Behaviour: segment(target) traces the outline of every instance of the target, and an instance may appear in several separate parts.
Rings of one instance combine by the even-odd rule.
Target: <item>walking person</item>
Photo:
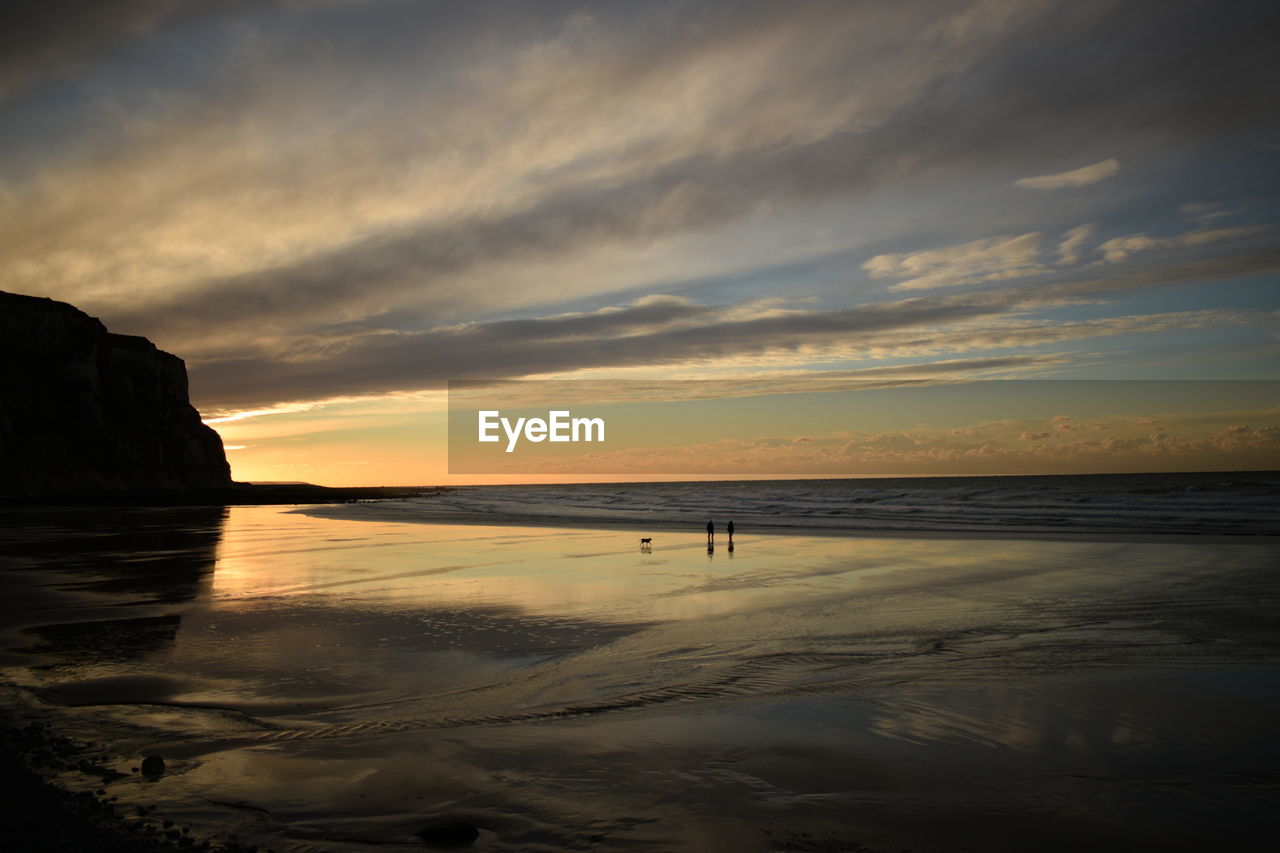
[[[714,543],[714,536],[715,528],[712,520],[709,520],[706,525],[707,539],[708,544]]]
[[[730,520],[727,525],[727,531],[729,542],[732,543],[735,528],[734,524],[732,520]]]

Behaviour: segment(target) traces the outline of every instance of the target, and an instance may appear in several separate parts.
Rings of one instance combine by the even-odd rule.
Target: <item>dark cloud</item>
[[[733,311],[656,296],[628,306],[587,314],[464,325],[404,333],[368,333],[329,343],[327,351],[286,360],[270,354],[223,358],[191,365],[192,391],[200,405],[217,409],[246,408],[274,403],[437,387],[452,379],[502,379],[583,369],[667,365],[801,351],[805,347],[852,343],[879,344],[878,334],[910,331],[892,343],[922,349],[955,349],[968,343],[986,348],[1027,346],[1130,331],[1241,321],[1239,316],[1203,312],[1195,317],[1105,319],[1087,322],[1017,324],[1011,318],[1066,300],[1206,280],[1280,273],[1280,250],[1171,265],[1161,268],[1043,286],[1008,286],[982,291],[910,298],[840,310],[772,312],[733,320]],[[942,334],[940,327],[991,317],[992,327]],[[1257,323],[1275,322],[1274,315],[1257,315]]]
[[[1250,276],[1273,275],[1280,272],[1280,250],[1266,250],[1214,257],[1185,260],[1179,259],[1161,266],[1046,285],[1036,289],[1038,297],[1046,300],[1131,291],[1195,282],[1209,282]],[[1013,293],[1003,289],[996,294]]]
[[[648,329],[696,319],[712,319],[716,309],[709,306],[691,304],[687,300],[669,297],[653,297],[624,308],[545,319],[519,319],[492,322],[482,325],[483,334],[497,340],[511,338],[544,342],[639,333]]]
[[[48,76],[70,71],[108,52],[120,42],[149,32],[170,16],[207,11],[218,5],[214,0],[87,0],[8,0],[0,13],[0,102],[21,93],[25,88]],[[227,7],[244,3],[226,3]]]
[[[663,312],[676,321],[710,314],[710,308],[673,303],[642,304],[591,316],[497,322],[403,334],[373,334],[357,337],[327,358],[288,362],[275,358],[230,359],[192,365],[192,391],[201,405],[221,408],[441,386],[449,379],[494,379],[595,367],[668,364],[697,359],[793,350],[809,342],[828,342],[835,336],[908,328],[999,313],[1004,309],[945,299],[916,299],[841,311],[792,313],[693,326],[671,325],[633,335],[626,332],[653,326]],[[613,335],[583,337],[585,329]]]
[[[1073,145],[1094,137],[1102,149],[1116,142],[1153,142],[1182,147],[1210,141],[1234,147],[1255,145],[1280,129],[1275,109],[1280,103],[1280,65],[1273,47],[1280,30],[1280,11],[1274,3],[1258,0],[1229,4],[1192,0],[1170,0],[1155,8],[1141,4],[1088,1],[1064,4],[1034,21],[961,75],[941,80],[921,107],[962,126],[996,120],[999,131],[1012,128],[1021,136],[1034,134],[1053,151],[1055,137],[1064,137]]]
[[[113,324],[132,331],[171,336],[190,334],[204,323],[282,329],[305,327],[309,318],[377,311],[409,301],[427,315],[460,316],[485,307],[485,290],[455,283],[464,272],[491,264],[569,256],[586,247],[615,243],[635,244],[716,228],[762,210],[851,196],[885,186],[923,186],[981,170],[1022,168],[1034,174],[1114,155],[1140,144],[1149,155],[1164,148],[1249,145],[1280,131],[1280,65],[1274,53],[1275,4],[1162,3],[1158,14],[1140,4],[1088,2],[1057,5],[1046,14],[1019,16],[997,42],[948,68],[869,127],[841,126],[812,139],[696,149],[617,179],[570,182],[519,208],[409,226],[317,252],[290,264],[197,283],[164,300],[106,312]],[[624,54],[617,65],[645,78],[689,62],[688,53],[731,38],[719,30],[729,21],[735,39],[803,14],[789,6],[767,13],[755,7],[713,19],[721,28],[689,27],[678,38],[651,23],[634,36],[615,35]],[[798,70],[778,67],[774,89],[835,104],[843,90],[841,74],[865,70],[866,57],[824,51],[820,32],[863,7],[821,4],[804,9],[805,26],[814,28],[815,54]],[[928,20],[936,11],[926,4],[913,9],[912,19]],[[675,47],[644,41],[666,34]],[[616,86],[637,85],[616,70]],[[770,92],[759,92],[762,105],[776,105]]]
[[[130,40],[149,35],[172,21],[189,21],[285,8],[297,11],[318,6],[341,5],[342,0],[7,0],[0,9],[0,103],[23,92],[26,88],[47,78],[75,72],[94,62],[104,60]]]

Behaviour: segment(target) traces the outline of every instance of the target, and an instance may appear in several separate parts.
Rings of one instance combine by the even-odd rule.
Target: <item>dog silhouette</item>
[[[640,539],[640,544],[642,549],[651,548],[652,546],[652,537],[646,537]]]

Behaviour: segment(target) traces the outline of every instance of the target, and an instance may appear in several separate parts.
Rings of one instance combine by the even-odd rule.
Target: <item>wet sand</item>
[[[56,781],[74,791],[104,790],[133,824],[174,820],[200,838],[295,851],[424,850],[420,829],[447,820],[476,826],[475,850],[947,851],[1247,849],[1249,833],[1274,828],[1279,747],[1270,729],[1280,707],[1280,581],[1272,568],[1280,551],[1274,539],[1179,541],[893,538],[742,534],[708,554],[701,531],[656,533],[652,550],[640,550],[636,531],[353,521],[309,516],[272,507],[3,511],[3,704],[21,720],[39,719],[78,743],[95,742],[95,766],[123,774],[115,779],[64,768]],[[166,774],[151,780],[132,770],[147,753],[165,756]]]

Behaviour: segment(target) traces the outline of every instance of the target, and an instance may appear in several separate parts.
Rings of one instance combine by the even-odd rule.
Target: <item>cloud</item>
[[[470,324],[407,333],[367,332],[331,344],[317,355],[289,360],[269,357],[233,358],[191,365],[192,385],[203,405],[248,407],[256,403],[307,400],[357,393],[373,394],[443,383],[446,379],[519,377],[597,367],[665,364],[746,357],[777,352],[793,354],[806,345],[876,331],[918,327],[1001,312],[989,306],[915,300],[845,310],[798,312],[715,323],[715,309],[672,301],[644,301],[593,314]],[[699,325],[686,322],[697,315],[712,317]]]
[[[1044,190],[1052,190],[1067,187],[1087,186],[1103,180],[1117,173],[1120,167],[1120,162],[1112,157],[1097,163],[1060,173],[1023,178],[1015,181],[1014,185],[1025,189]]]
[[[1025,276],[1048,271],[1038,260],[1042,234],[1033,232],[1016,236],[999,236],[948,247],[907,253],[877,255],[862,265],[873,278],[897,278],[904,279],[891,286],[891,290],[929,289]]]
[[[823,474],[846,473],[870,474],[1021,473],[1031,470],[1077,473],[1082,471],[1113,472],[1167,468],[1186,470],[1274,467],[1280,451],[1280,427],[1230,424],[1231,412],[1210,414],[1202,426],[1181,428],[1175,433],[1145,433],[1136,429],[1098,439],[1026,429],[1026,424],[1015,421],[990,421],[947,430],[920,427],[876,432],[846,432],[808,435],[803,443],[778,435],[718,439],[674,446],[641,446],[596,453],[569,461],[548,459],[537,470],[631,472]]]
[[[1218,449],[1229,451],[1272,449],[1280,447],[1280,426],[1274,425],[1255,427],[1245,424],[1234,424],[1212,433],[1213,442]]]
[[[768,205],[873,189],[903,170],[898,134],[911,118],[895,118],[942,75],[963,71],[1018,22],[1035,16],[1016,3],[998,1],[969,8],[938,4],[932,25],[920,27],[919,11],[877,6],[840,14],[823,2],[779,9],[768,3],[638,14],[633,4],[599,5],[586,17],[569,3],[491,18],[464,4],[426,11],[413,4],[363,4],[344,32],[308,30],[272,45],[249,39],[213,92],[174,93],[175,108],[161,115],[127,115],[116,145],[100,145],[77,162],[52,163],[13,189],[10,222],[0,208],[0,252],[15,290],[68,297],[84,294],[92,310],[115,311],[118,281],[128,280],[137,312],[112,324],[190,332],[185,303],[215,322],[292,327],[316,316],[357,315],[409,303],[458,315],[528,295],[527,281],[478,289],[468,273],[523,261],[565,258],[609,244],[639,244],[736,220]],[[323,40],[330,52],[318,57],[305,35]],[[376,27],[378,52],[369,52],[369,27]],[[896,50],[872,50],[883,39]]]
[[[242,410],[225,416],[206,418],[202,421],[207,425],[222,424],[250,419],[265,416],[284,414],[290,414],[310,411],[317,406],[313,403],[296,403],[288,405],[278,405],[263,409],[249,410]]]
[[[15,95],[45,76],[66,69],[86,60],[119,40],[145,33],[173,12],[179,4],[173,0],[104,0],[88,3],[77,0],[42,0],[35,2],[13,0],[5,6],[4,25],[0,27],[0,102]]]
[[[1059,256],[1058,265],[1071,265],[1079,262],[1081,258],[1081,249],[1097,230],[1097,223],[1087,223],[1072,228],[1065,232],[1064,239],[1058,244],[1057,251]]]
[[[234,335],[243,340],[308,333],[318,324],[364,320],[394,309],[453,319],[614,292],[637,283],[616,269],[583,276],[582,257],[626,246],[638,256],[676,237],[690,241],[733,223],[895,187],[940,187],[1076,152],[1102,128],[1141,126],[1143,142],[1227,137],[1258,125],[1267,82],[1266,39],[1202,8],[1177,6],[1155,22],[1116,6],[1038,2],[887,4],[663,4],[637,13],[634,4],[593,4],[589,17],[575,4],[540,4],[536,14],[511,6],[498,15],[470,4],[352,4],[343,16],[306,16],[291,2],[285,26],[253,28],[226,52],[227,67],[203,75],[208,91],[182,88],[182,73],[147,77],[165,111],[124,110],[66,137],[96,142],[71,158],[56,144],[0,196],[0,257],[11,289],[73,300],[120,328],[175,342]],[[1186,72],[1189,37],[1213,76]],[[1096,60],[1083,68],[1071,60],[1085,43]],[[540,281],[517,272],[537,264]],[[1102,141],[1128,144],[1118,130]],[[207,53],[172,51],[198,62]]]
[[[1277,322],[1273,312],[1197,311],[1073,321],[1026,320],[1009,315],[1023,308],[1006,293],[980,293],[912,298],[835,310],[739,311],[660,295],[586,313],[442,326],[416,332],[362,331],[331,339],[322,346],[277,356],[265,353],[190,364],[191,386],[199,405],[220,408],[260,408],[269,403],[391,393],[398,390],[437,387],[450,379],[502,379],[631,367],[696,369],[699,365],[770,363],[790,365],[877,356],[913,357],[1031,347],[1117,334]],[[947,370],[993,370],[1052,364],[1019,355],[984,358],[948,366]],[[861,375],[922,375],[921,365],[895,365],[868,371]]]
[[[0,260],[7,288],[74,301],[117,330],[144,334],[191,359],[196,395],[237,406],[417,388],[454,376],[743,364],[790,369],[826,357],[975,353],[978,347],[1045,346],[1174,322],[1148,317],[1056,325],[1026,318],[1038,310],[1127,291],[1277,269],[1276,254],[1239,254],[1105,277],[1007,284],[1079,260],[1093,235],[1067,225],[1110,213],[1065,209],[1060,221],[1036,207],[1044,198],[1019,193],[1007,211],[983,205],[982,192],[1056,163],[1133,158],[1129,152],[1231,152],[1273,127],[1269,99],[1278,86],[1270,39],[1242,15],[1223,15],[1208,4],[1172,4],[1156,19],[1125,4],[1048,2],[794,3],[602,3],[476,4],[352,3],[318,11],[316,3],[257,4],[139,1],[18,7],[36,23],[0,34],[0,77],[31,96],[0,99],[0,142],[27,139],[27,154],[0,154]],[[855,306],[777,272],[776,246],[758,238],[814,223],[843,228],[855,235],[840,247],[897,291],[989,284],[987,291]],[[823,311],[752,302],[749,286],[831,301]],[[1200,313],[1186,322],[1236,322]],[[711,284],[698,274],[734,270]],[[220,9],[242,15],[230,27]]]
[[[293,13],[305,12],[309,7],[322,7],[364,0],[92,0],[6,0],[0,36],[0,104],[51,78],[71,76],[129,49],[130,43],[154,35],[172,23],[187,24],[282,8]]]
[[[1203,226],[1207,225],[1218,219],[1234,215],[1243,211],[1243,206],[1233,206],[1226,202],[1211,202],[1199,201],[1182,204],[1178,209],[1179,214]]]
[[[1195,247],[1221,241],[1239,238],[1256,234],[1269,229],[1265,225],[1249,225],[1217,229],[1199,229],[1164,238],[1154,238],[1142,233],[1109,239],[1098,246],[1098,250],[1108,262],[1115,263],[1126,260],[1135,253],[1171,248],[1177,249]]]

